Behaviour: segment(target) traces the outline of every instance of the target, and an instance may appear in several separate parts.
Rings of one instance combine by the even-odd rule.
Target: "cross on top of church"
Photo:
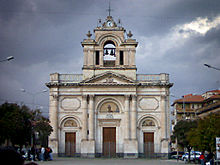
[[[111,11],[113,11],[113,9],[111,9],[110,0],[109,3],[109,8],[107,10],[109,14],[110,17],[111,15]]]

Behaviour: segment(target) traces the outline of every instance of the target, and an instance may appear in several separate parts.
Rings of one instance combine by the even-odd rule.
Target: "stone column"
[[[100,50],[100,59],[99,63],[100,61],[100,65],[102,68],[104,64],[103,63],[103,52],[104,51]]]
[[[137,121],[136,116],[137,118],[137,109],[136,111],[137,107],[137,97],[136,95],[132,95],[132,100],[131,115],[131,138],[132,140],[136,140],[137,136],[137,128],[136,130],[137,126]]]
[[[124,131],[125,131],[124,135],[124,139],[126,140],[130,139],[129,136],[129,122],[130,124],[129,119],[129,101],[130,95],[125,95],[125,112],[124,110],[125,114],[124,117],[125,115],[125,120],[124,127],[125,127]]]
[[[85,157],[94,158],[95,156],[95,147],[94,132],[95,128],[94,130],[94,95],[89,95],[89,104],[87,108],[87,104],[87,97],[85,97],[83,101],[83,105],[84,109],[86,106],[86,114],[84,111],[83,116],[83,120],[85,120],[86,121],[86,125],[83,124],[85,127],[83,131],[83,137],[85,138],[86,135],[86,140],[82,139],[81,146],[81,157]],[[89,135],[87,139],[87,136],[87,123],[89,126]],[[89,115],[88,124],[87,122],[87,109],[88,107]]]
[[[54,154],[57,154],[58,152],[58,94],[52,94],[54,95],[50,95],[50,99],[49,112],[49,117],[51,124],[50,122],[51,127],[52,125],[53,131],[50,136],[49,139],[49,145],[52,149]]]
[[[94,95],[89,95],[89,140],[94,140]]]
[[[120,60],[120,52],[116,47],[115,52],[116,57],[115,66],[118,67],[119,66]]]
[[[136,131],[136,95],[133,95],[132,98],[132,102],[130,114],[131,116],[131,120],[129,120],[129,107],[130,103],[129,99],[130,97],[129,95],[125,95],[125,130],[124,148],[124,158],[137,158],[138,156],[138,147]],[[131,138],[130,135],[130,129],[131,131]],[[131,122],[131,126],[130,124]]]
[[[82,98],[82,105],[83,117],[82,132],[82,140],[87,140],[87,133],[88,127],[87,129],[88,122],[87,124],[88,119],[87,114],[88,116],[87,110],[88,106],[87,101],[87,95],[83,95]]]
[[[88,54],[88,51],[85,47],[83,50],[84,56],[84,60],[82,61],[84,61],[83,65],[84,67],[88,65],[88,56],[87,58]]]
[[[129,50],[127,48],[124,52],[124,65],[127,66],[130,64],[128,62],[129,58]]]
[[[131,58],[130,56],[131,60],[131,65],[130,63],[131,67],[135,67],[136,66],[135,57],[136,51],[137,50],[133,49],[131,51]]]

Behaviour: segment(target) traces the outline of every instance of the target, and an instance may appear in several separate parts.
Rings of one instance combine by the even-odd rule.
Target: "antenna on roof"
[[[111,5],[109,0],[109,8],[107,10],[109,14],[110,17],[111,15],[111,11],[113,11],[113,9],[111,9]]]

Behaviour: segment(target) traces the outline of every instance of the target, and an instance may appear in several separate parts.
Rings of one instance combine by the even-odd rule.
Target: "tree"
[[[219,130],[220,122],[220,114],[210,114],[210,115],[202,119],[199,119],[198,122],[198,126],[190,131],[189,130],[188,136],[187,138],[191,146],[198,150],[203,151],[207,150],[208,151],[215,151],[215,147],[216,147],[215,141],[216,137],[220,137],[220,128]]]
[[[33,116],[35,116],[33,120],[33,130],[34,132],[38,132],[39,134],[39,139],[40,143],[44,145],[44,146],[48,145],[46,144],[47,142],[47,138],[51,133],[53,130],[49,123],[49,119],[44,117],[39,110],[35,110],[34,112],[33,110]]]
[[[13,144],[23,144],[26,138],[25,139],[24,134],[23,132],[25,128],[27,132],[28,131],[30,130],[27,128],[28,124],[26,126],[25,120],[23,115],[27,115],[27,111],[24,111],[22,114],[22,111],[18,105],[17,104],[13,104],[5,103],[0,106],[0,126],[1,124],[0,131],[0,142],[2,143],[6,141],[8,145],[10,141]],[[19,131],[19,135],[18,133]]]
[[[179,146],[183,148],[187,148],[187,150],[189,153],[189,158],[190,158],[190,152],[192,148],[192,146],[190,144],[188,138],[187,140],[187,135],[190,130],[194,128],[196,128],[197,124],[197,121],[193,120],[195,121],[187,120],[181,120],[175,125],[173,134],[176,139],[177,137],[177,142]],[[190,159],[187,160],[191,161],[190,160]]]
[[[40,133],[40,137],[47,138],[50,134],[52,132],[52,128],[49,124],[49,120],[47,118],[43,117],[39,110],[36,110],[32,111],[26,106],[25,105],[21,106],[14,104],[5,103],[0,106],[0,144],[4,143],[6,140],[8,146],[10,141],[13,145],[17,145],[21,146],[27,143],[32,144],[32,139],[34,138],[34,134],[36,131]]]
[[[11,137],[10,135],[10,139],[12,143],[13,144],[19,144],[17,145],[21,146],[30,141],[31,135],[31,120],[30,120],[32,116],[28,107],[24,105],[20,107],[19,106],[14,117],[15,118],[14,123],[14,127]]]

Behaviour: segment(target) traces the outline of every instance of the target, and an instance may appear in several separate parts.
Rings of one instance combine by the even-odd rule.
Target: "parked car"
[[[199,158],[201,154],[201,152],[197,151],[191,151],[190,154],[190,160],[193,161],[198,162],[199,160]],[[189,153],[184,153],[186,154],[182,155],[181,160],[186,161],[188,161],[189,157]]]
[[[186,154],[184,152],[180,151],[179,151],[177,156],[177,151],[174,151],[170,153],[170,158],[173,159],[179,159],[183,156],[182,155]]]

